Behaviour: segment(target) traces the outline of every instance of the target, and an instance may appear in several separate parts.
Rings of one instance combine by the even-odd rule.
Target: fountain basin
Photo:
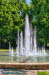
[[[17,56],[16,53],[12,53],[15,54],[13,56],[9,54],[9,52],[8,51],[2,52],[4,51],[0,52],[0,63],[3,63],[1,62],[6,63],[36,63],[34,62],[39,63],[45,63],[49,62],[49,51],[45,52],[48,54],[46,55],[37,55],[27,56],[21,55],[23,56]]]

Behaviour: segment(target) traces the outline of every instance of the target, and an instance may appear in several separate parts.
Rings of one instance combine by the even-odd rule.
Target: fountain
[[[25,40],[23,40],[23,32],[21,31],[20,35],[18,31],[18,41],[17,52],[17,56],[19,53],[20,57],[22,55],[27,56],[31,56],[40,55],[38,54],[42,55],[46,55],[45,48],[45,44],[44,47],[43,46],[41,50],[39,49],[37,49],[37,45],[36,34],[36,25],[33,32],[32,30],[32,26],[29,24],[29,19],[28,14],[26,14],[25,21]],[[33,33],[33,34],[32,35],[32,33]]]
[[[37,53],[37,46],[36,35],[36,28],[35,26],[34,33],[34,42],[33,53],[35,56]]]
[[[23,55],[23,34],[21,30],[20,37],[20,55]]]
[[[9,53],[7,53],[11,56],[13,56],[14,53],[13,48],[13,46],[11,49],[11,43],[9,41]]]
[[[45,47],[45,43],[43,48],[42,46],[42,51],[43,55],[46,55]]]
[[[45,42],[44,45],[41,46],[41,48],[38,44],[37,37],[36,38],[37,33],[36,35],[37,29],[37,28],[35,25],[34,29],[30,23],[29,24],[29,19],[28,14],[26,14],[25,21],[25,25],[24,32],[22,31],[18,31],[17,34],[16,43],[17,47],[16,45],[16,51],[13,50],[13,46],[12,48],[10,41],[9,44],[9,52],[8,50],[3,52],[0,52],[0,61],[2,62],[3,59],[3,62],[8,62],[21,63],[34,63],[37,62],[35,63],[39,62],[37,63],[42,62],[49,62],[48,58],[49,60],[49,52],[46,52],[45,47]],[[4,58],[3,56],[4,54]],[[23,33],[24,33],[24,34],[23,35]]]
[[[12,57],[14,54],[13,48],[12,46],[11,55]]]
[[[16,40],[17,42],[16,43],[17,45],[16,50],[16,54],[19,55],[19,48],[20,50],[19,45],[20,39],[19,32],[18,30],[18,35],[17,33],[18,39]]]
[[[28,56],[30,52],[30,31],[29,20],[28,15],[26,15],[25,20],[25,55]]]
[[[25,29],[24,33],[25,31],[24,35],[25,34],[23,38],[23,32],[22,31],[20,32],[18,31],[17,37],[18,35],[17,44],[16,52],[15,52],[17,56],[40,56],[38,55],[42,56],[45,56],[46,54],[45,47],[45,43],[41,50],[40,51],[39,46],[37,49],[37,45],[36,32],[36,25],[33,30],[32,28],[32,26],[33,25],[29,24],[29,19],[28,14],[26,14],[25,21]],[[13,52],[13,46],[11,50],[11,45],[9,41],[9,52],[11,55],[12,57],[14,53]]]
[[[9,41],[9,54],[11,51],[11,45]]]

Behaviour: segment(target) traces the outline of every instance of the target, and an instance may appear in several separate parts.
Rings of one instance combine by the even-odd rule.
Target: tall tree
[[[48,36],[49,32],[49,29],[48,31],[49,27],[49,0],[31,0],[31,6],[30,13],[31,11],[30,15],[32,20],[32,25],[35,26],[36,24],[37,28],[37,32],[39,33],[37,33],[39,37],[39,41],[44,42],[46,42],[47,45],[49,42],[49,34]]]

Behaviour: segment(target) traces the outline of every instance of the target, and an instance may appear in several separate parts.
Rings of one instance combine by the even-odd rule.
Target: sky
[[[30,0],[26,0],[28,4],[30,4]]]

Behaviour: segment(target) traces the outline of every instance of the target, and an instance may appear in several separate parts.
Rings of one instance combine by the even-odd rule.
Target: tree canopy
[[[38,37],[37,38],[39,42],[44,43],[45,41],[46,46],[49,46],[49,0],[31,0],[31,1],[30,5],[26,3],[26,0],[0,0],[0,43],[5,42],[9,42],[10,40],[12,44],[13,41],[16,41],[17,35],[17,31],[19,31],[23,30],[25,22],[24,19],[27,12],[29,14],[30,22],[34,28],[35,25],[37,28],[37,35]]]
[[[31,0],[31,6],[30,11],[31,13],[30,14],[32,21],[31,22],[34,27],[36,25],[37,26],[37,30],[38,40],[42,42],[45,42],[48,47],[49,43],[49,0]]]

